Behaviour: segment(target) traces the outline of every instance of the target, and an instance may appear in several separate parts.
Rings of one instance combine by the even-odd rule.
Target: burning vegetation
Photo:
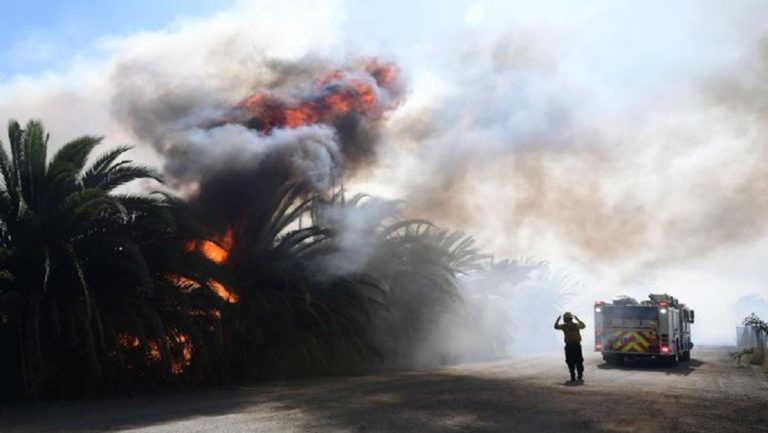
[[[204,240],[194,240],[187,242],[186,247],[187,251],[195,251],[203,254],[209,260],[216,264],[221,265],[225,264],[229,257],[229,252],[232,246],[233,240],[233,235],[232,228],[227,228],[223,235],[214,240],[202,239]],[[209,279],[207,282],[209,287],[222,299],[230,303],[236,303],[238,299],[237,295],[217,280]],[[177,277],[183,282],[183,277]],[[192,281],[191,284],[197,284]]]
[[[231,248],[233,240],[233,233],[231,228],[228,228],[218,241],[210,240],[192,240],[187,243],[187,249],[191,251],[197,250],[207,257],[210,260],[218,264],[226,263],[229,253],[229,249]]]
[[[323,373],[367,370],[405,363],[457,299],[459,274],[479,268],[480,255],[469,237],[437,227],[424,220],[400,220],[396,203],[365,196],[347,197],[337,185],[375,157],[379,124],[401,99],[402,87],[396,65],[374,59],[318,74],[320,78],[302,88],[259,89],[206,121],[198,121],[209,109],[157,101],[141,108],[172,126],[148,138],[168,159],[165,174],[177,187],[194,182],[194,193],[183,199],[164,194],[130,195],[116,193],[114,188],[137,179],[163,180],[158,172],[123,159],[126,146],[91,156],[101,139],[85,136],[66,144],[47,162],[47,136],[40,122],[9,123],[9,154],[0,150],[0,247],[0,333],[5,343],[0,350],[12,390],[25,395],[82,395],[113,387],[162,382],[216,383]],[[190,160],[204,165],[195,179],[177,175]],[[128,103],[116,114],[129,125],[142,125],[125,117],[140,112]],[[156,107],[174,106],[174,117]]]

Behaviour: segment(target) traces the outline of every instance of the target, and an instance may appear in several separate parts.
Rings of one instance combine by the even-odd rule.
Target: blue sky
[[[178,18],[195,18],[212,14],[233,4],[232,0],[133,0],[129,1],[111,0],[92,1],[80,0],[59,1],[55,0],[38,1],[0,0],[0,76],[6,77],[18,74],[32,74],[48,70],[60,70],[68,62],[78,56],[98,56],[97,40],[106,36],[122,36],[141,31],[163,29]]]

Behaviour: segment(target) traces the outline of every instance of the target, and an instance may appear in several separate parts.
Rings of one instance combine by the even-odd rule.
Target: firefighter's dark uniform
[[[566,321],[562,324],[555,323],[555,329],[562,330],[564,334],[566,363],[568,367],[572,381],[576,380],[575,371],[578,372],[578,379],[582,381],[584,368],[583,365],[583,357],[581,345],[581,339],[580,330],[587,326],[576,317],[577,324],[571,321]]]

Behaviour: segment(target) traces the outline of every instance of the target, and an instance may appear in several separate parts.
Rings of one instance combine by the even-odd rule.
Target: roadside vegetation
[[[212,228],[196,217],[187,202],[166,193],[122,194],[120,187],[134,181],[164,182],[159,172],[126,159],[127,146],[102,151],[100,137],[85,136],[67,143],[48,159],[48,136],[41,122],[31,121],[23,127],[13,120],[8,125],[8,141],[0,146],[0,349],[0,384],[6,395],[62,398],[169,385],[236,383],[267,378],[366,371],[396,364],[422,342],[425,329],[449,312],[447,306],[456,299],[459,275],[478,269],[482,257],[471,238],[421,220],[404,220],[398,217],[398,206],[361,195],[347,200],[343,193],[322,195],[298,182],[279,185],[229,226]],[[375,205],[385,210],[356,230],[355,249],[351,250],[339,213],[362,212]]]
[[[768,323],[764,321],[754,313],[752,313],[744,318],[742,322],[744,335],[742,336],[739,350],[731,353],[731,356],[736,359],[738,364],[745,362],[749,364],[762,366],[768,373],[768,360],[766,357],[766,342],[768,339]]]

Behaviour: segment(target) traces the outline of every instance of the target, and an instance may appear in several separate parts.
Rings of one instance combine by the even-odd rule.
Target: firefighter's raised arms
[[[562,317],[564,323],[560,324],[561,315],[556,320],[554,326],[555,330],[562,330],[564,334],[566,363],[568,367],[571,381],[574,382],[577,380],[582,381],[584,372],[580,330],[585,328],[586,326],[580,319],[567,311]],[[572,322],[575,318],[576,323]],[[576,375],[578,372],[578,378]]]

